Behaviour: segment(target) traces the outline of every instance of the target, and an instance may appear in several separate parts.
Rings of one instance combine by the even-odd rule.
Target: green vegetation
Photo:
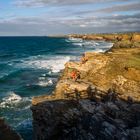
[[[140,53],[139,53],[137,54],[136,54],[129,58],[127,62],[128,67],[133,67],[137,69],[140,69]]]
[[[113,47],[113,48],[117,49],[115,48],[130,48],[134,45],[133,44],[130,40],[123,40],[121,41],[120,41],[114,44]]]

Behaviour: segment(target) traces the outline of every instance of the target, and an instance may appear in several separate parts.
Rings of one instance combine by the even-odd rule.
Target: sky
[[[76,33],[104,33],[119,32],[140,31],[140,0],[0,0],[0,36],[35,36],[58,35]]]

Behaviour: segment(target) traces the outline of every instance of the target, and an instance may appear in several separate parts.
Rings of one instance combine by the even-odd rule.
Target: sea
[[[4,118],[8,124],[22,136],[24,140],[32,140],[33,135],[32,124],[32,113],[30,109],[31,105],[31,101],[34,96],[44,95],[51,94],[54,89],[60,75],[60,74],[64,68],[64,64],[69,61],[79,61],[82,54],[89,51],[92,52],[103,52],[107,50],[112,47],[112,43],[101,41],[90,41],[79,39],[59,37],[50,37],[45,36],[41,37],[0,37],[0,117]]]

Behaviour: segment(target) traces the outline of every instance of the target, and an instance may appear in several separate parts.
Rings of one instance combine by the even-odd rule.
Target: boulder
[[[121,102],[122,108],[119,103],[108,102],[102,103],[104,102],[98,102],[98,103],[90,100],[84,99],[83,99],[79,101],[69,100],[63,100],[47,101],[37,104],[39,105],[32,106],[33,118],[34,140],[39,140],[37,139],[46,140],[44,139],[51,140],[53,139],[58,140],[71,140],[75,139],[86,140],[95,140],[97,139],[102,140],[106,140],[110,139],[115,140],[115,139],[120,140],[135,140],[139,139],[140,135],[139,130],[140,124],[136,124],[134,120],[134,116],[132,111],[131,111],[130,107],[127,107],[127,103],[125,102]],[[118,112],[116,116],[112,116],[107,113],[111,111]],[[136,119],[140,120],[140,118]]]
[[[22,139],[19,134],[18,134],[13,130],[9,127],[11,126],[9,126],[5,123],[4,119],[0,118],[0,140],[22,140]]]

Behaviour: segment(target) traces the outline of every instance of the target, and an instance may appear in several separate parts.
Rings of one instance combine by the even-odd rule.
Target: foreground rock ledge
[[[0,118],[0,140],[22,140],[22,139],[19,134],[18,134],[13,130],[5,123],[4,119]]]
[[[32,107],[33,114],[33,118],[34,140],[98,140],[110,140],[108,139],[115,140],[140,140],[140,104],[135,103],[131,105],[125,102],[120,100],[116,100],[115,102],[110,101],[102,102],[96,102],[92,100],[84,99],[79,100],[81,101],[67,100],[46,101],[37,105]]]

